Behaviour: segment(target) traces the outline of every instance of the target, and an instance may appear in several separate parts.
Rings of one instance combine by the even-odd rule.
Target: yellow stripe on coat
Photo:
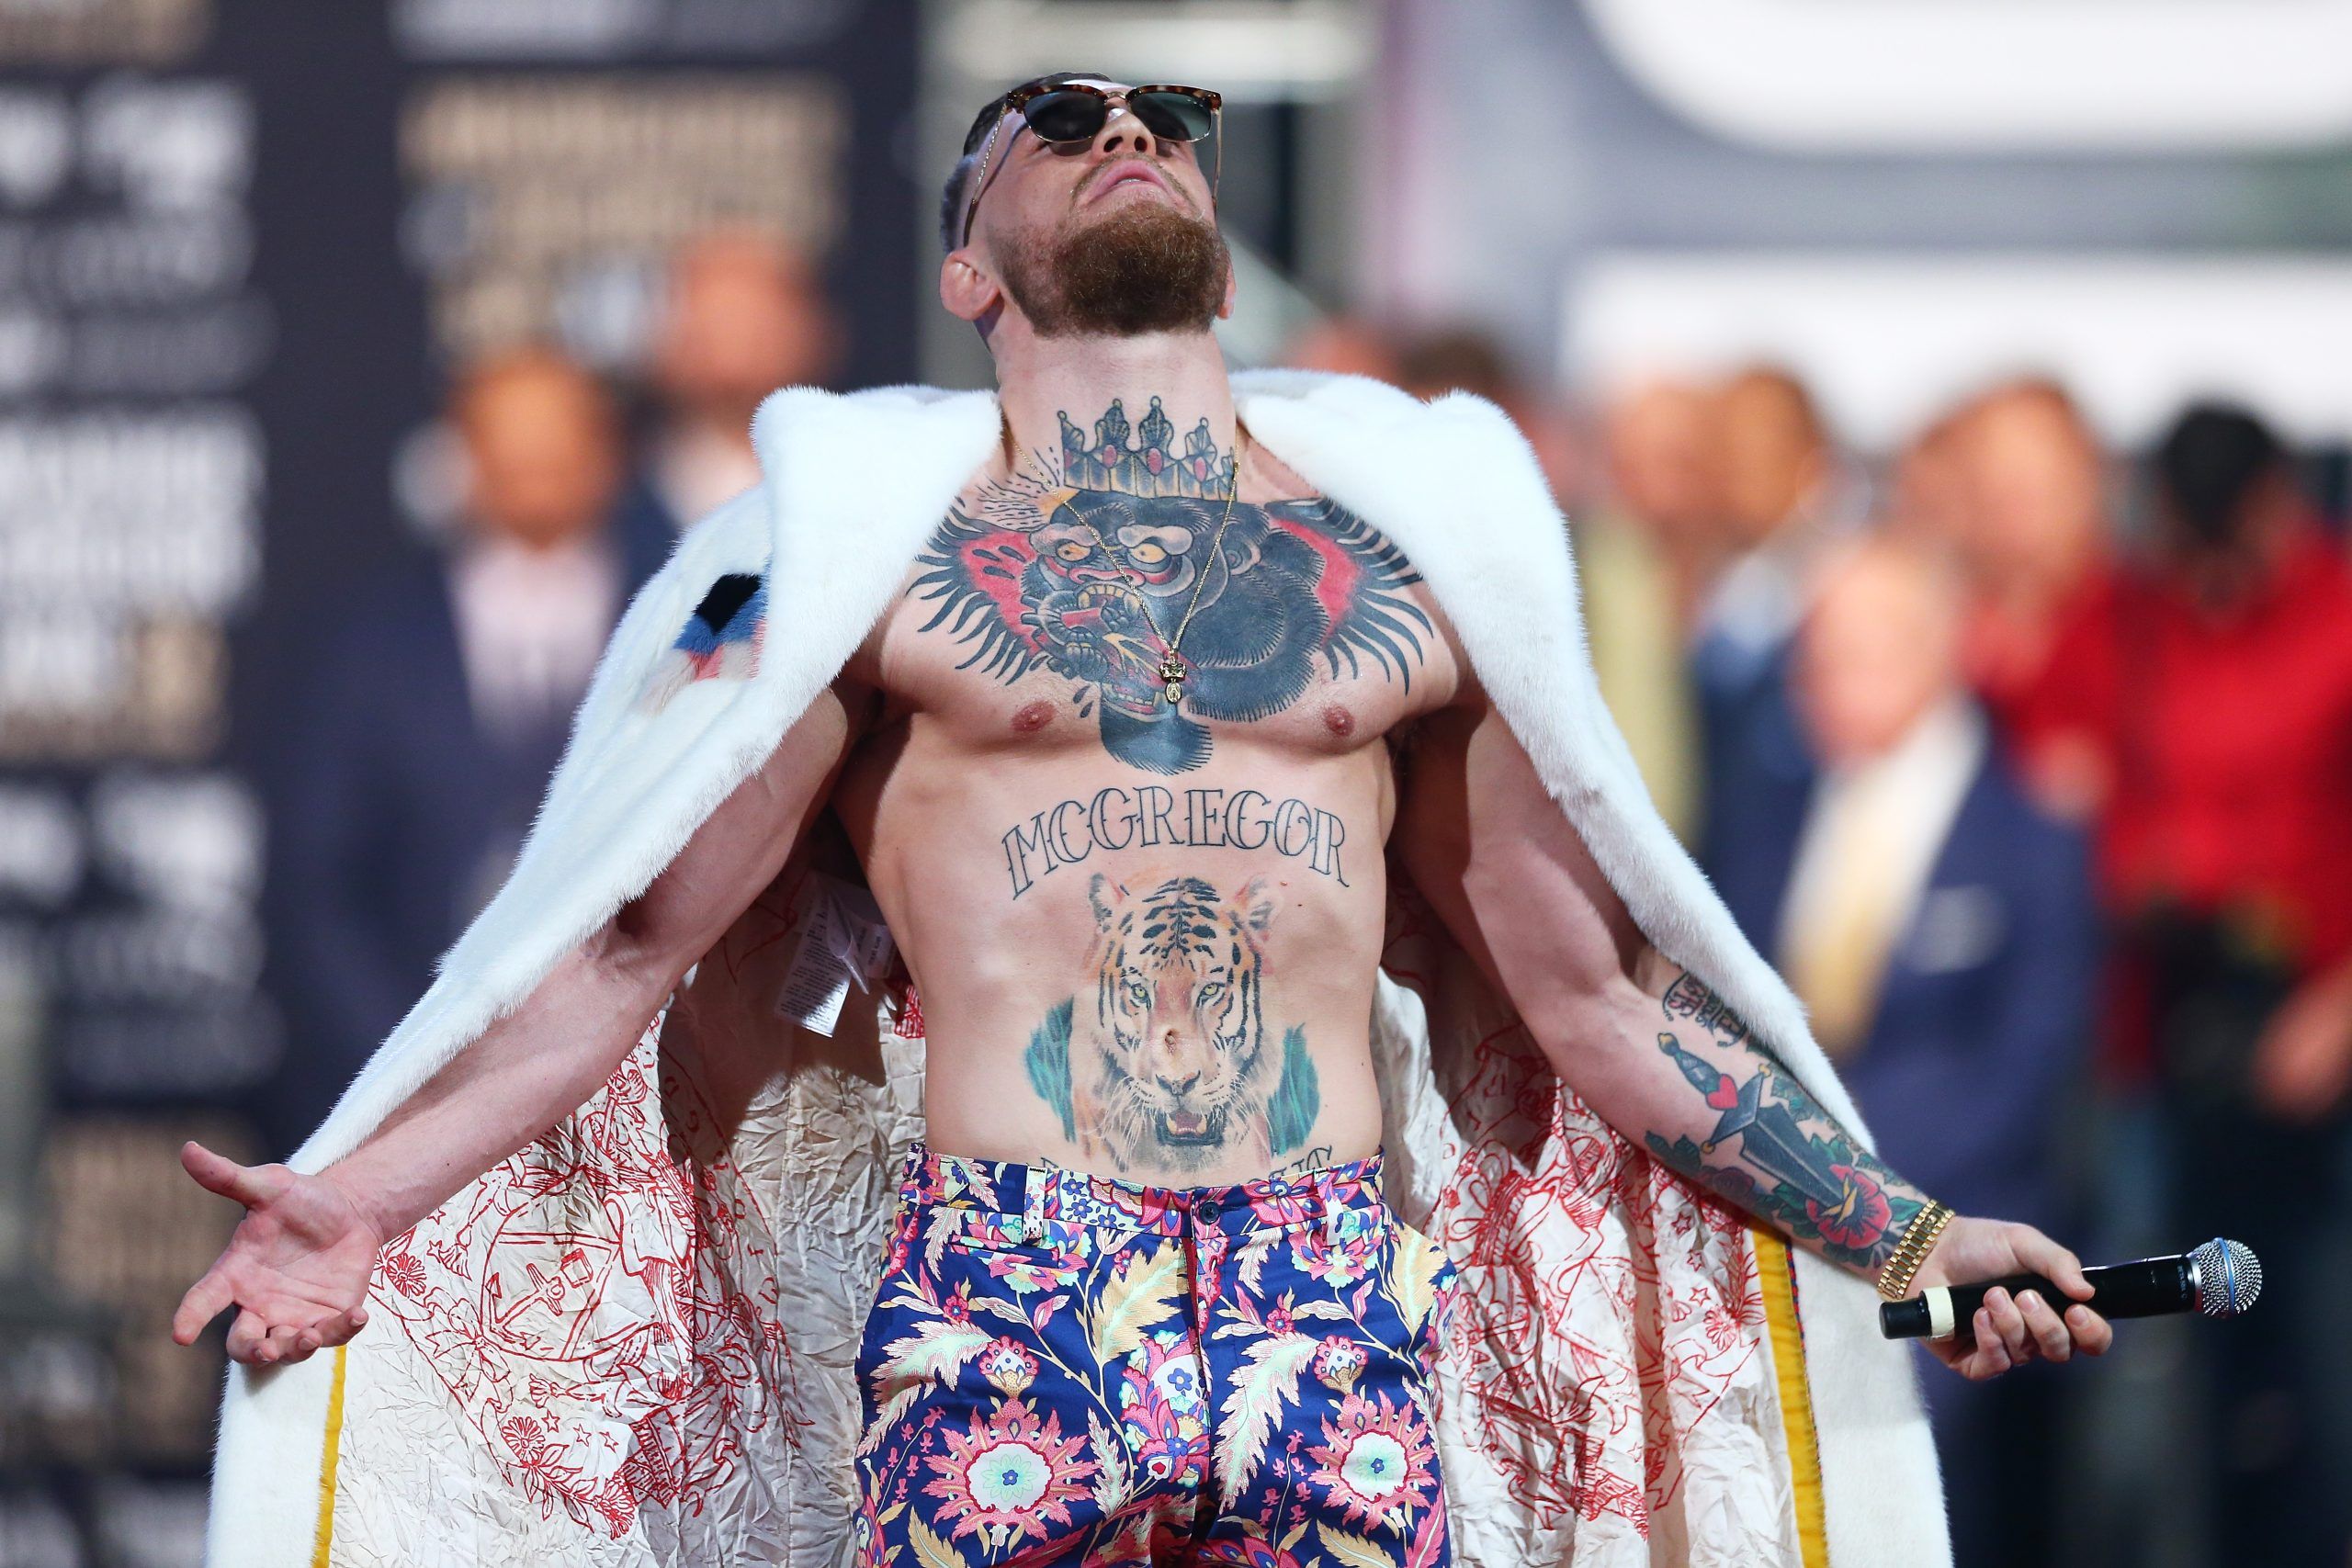
[[[1772,1350],[1774,1370],[1790,1465],[1792,1499],[1804,1568],[1829,1568],[1819,1451],[1796,1292],[1793,1256],[1779,1235],[1759,1229],[1751,1231]]]
[[[337,1458],[344,1410],[346,1346],[338,1345],[335,1349],[324,1431],[320,1485],[320,1502],[311,1568],[331,1568],[331,1560]]]

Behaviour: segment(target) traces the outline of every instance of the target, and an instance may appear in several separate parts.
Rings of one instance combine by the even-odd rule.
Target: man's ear
[[[1003,299],[1001,285],[981,265],[976,253],[968,245],[949,254],[943,262],[940,277],[940,299],[948,311],[959,319],[978,323],[992,314]]]

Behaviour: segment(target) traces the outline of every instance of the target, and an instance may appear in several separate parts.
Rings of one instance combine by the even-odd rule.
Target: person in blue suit
[[[616,523],[621,457],[616,412],[596,379],[558,355],[529,349],[485,360],[458,379],[449,411],[468,470],[465,513],[451,546],[340,594],[339,615],[320,624],[277,737],[266,783],[273,813],[268,894],[271,987],[287,1022],[286,1061],[254,1107],[265,1137],[282,1151],[309,1131],[431,977],[433,964],[503,879],[559,757],[573,710],[629,592],[657,570],[673,542],[667,530]]]
[[[1843,547],[1822,563],[1791,652],[1788,705],[1818,766],[1802,792],[1759,791],[1724,804],[1727,849],[1713,872],[1734,916],[1792,979],[1888,1158],[1973,1211],[2063,1229],[2067,1220],[2061,1145],[2073,1089],[2086,1061],[2098,964],[2098,919],[2086,836],[2041,811],[2012,775],[1960,676],[1961,592],[1941,559],[1921,545],[1878,537]],[[1982,1385],[1934,1378],[1927,1385],[1948,1483],[1958,1562],[2022,1564],[2051,1561],[2055,1384],[2029,1375]]]

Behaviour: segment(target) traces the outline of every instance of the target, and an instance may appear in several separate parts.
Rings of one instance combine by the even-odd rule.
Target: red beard
[[[1230,257],[1216,226],[1162,203],[1137,204],[1099,220],[1080,224],[1043,243],[1036,235],[1020,235],[1006,245],[1002,260],[1006,290],[1040,337],[1207,332],[1222,304]]]

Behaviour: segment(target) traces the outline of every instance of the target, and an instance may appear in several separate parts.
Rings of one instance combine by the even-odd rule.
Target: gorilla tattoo
[[[1300,698],[1319,662],[1332,675],[1359,673],[1367,660],[1408,688],[1430,622],[1403,592],[1419,580],[1399,550],[1360,518],[1325,499],[1235,505],[1226,524],[1229,457],[1220,469],[1198,450],[1183,460],[1164,453],[1168,422],[1147,415],[1142,450],[1112,442],[1089,452],[1067,438],[1057,480],[1075,475],[1100,488],[1031,480],[999,489],[970,513],[959,506],[933,536],[912,591],[938,607],[922,629],[943,627],[974,648],[963,663],[1010,683],[1042,667],[1077,682],[1112,756],[1154,773],[1173,774],[1202,766],[1211,753],[1211,734],[1197,719],[1248,721],[1281,711]],[[1159,670],[1182,627],[1182,701],[1166,702]],[[1123,415],[1107,427],[1123,441],[1128,430]]]

